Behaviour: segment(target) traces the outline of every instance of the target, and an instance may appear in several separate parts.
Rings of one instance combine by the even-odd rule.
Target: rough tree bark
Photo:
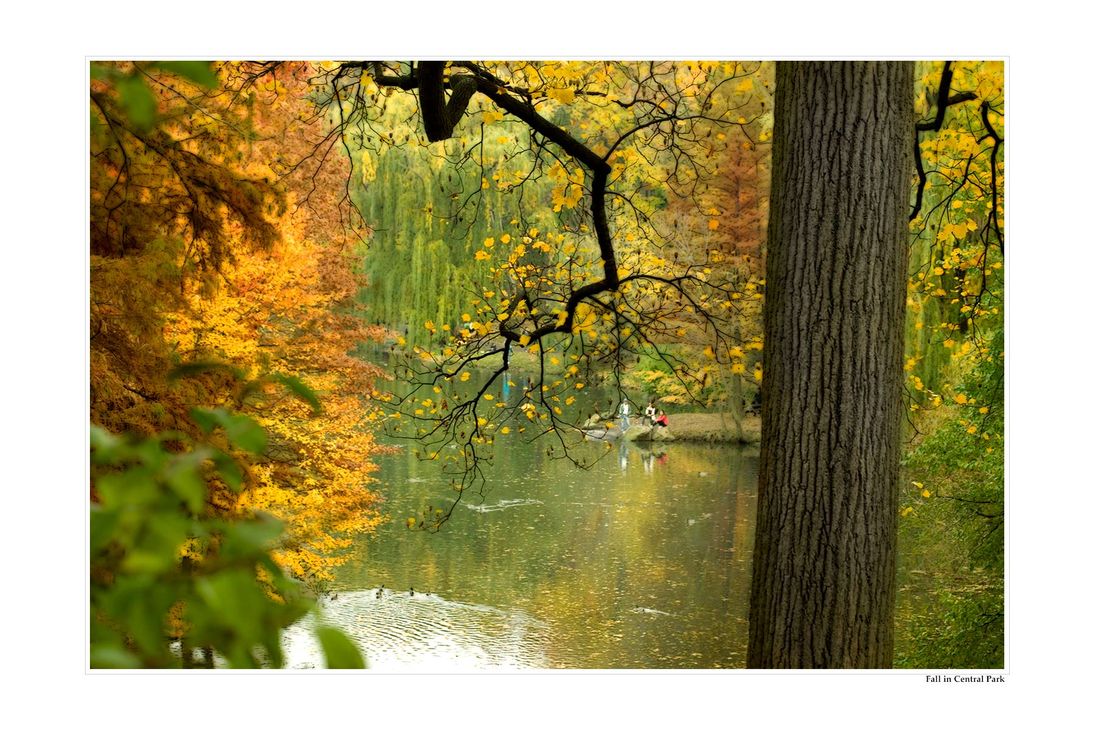
[[[910,140],[913,134],[913,64],[906,62],[788,62],[777,65],[774,150],[764,324],[765,344],[759,496],[750,611],[748,666],[759,668],[872,668],[892,665],[897,487],[899,465],[903,334],[907,268],[906,241],[912,174]]]

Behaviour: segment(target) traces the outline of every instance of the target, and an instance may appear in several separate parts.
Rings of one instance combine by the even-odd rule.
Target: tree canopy
[[[766,278],[775,70],[769,62],[564,61],[94,62],[90,92],[91,420],[98,427],[161,445],[166,452],[216,453],[202,505],[188,505],[190,517],[251,519],[264,512],[286,521],[273,550],[277,569],[322,587],[355,537],[383,521],[370,481],[379,433],[412,440],[420,457],[443,462],[455,489],[441,507],[406,521],[416,528],[439,529],[468,490],[483,489],[492,452],[509,438],[547,443],[552,455],[585,464],[572,448],[588,415],[613,415],[626,400],[698,405],[730,413],[740,431],[744,406],[766,388],[761,312],[772,285]],[[1002,63],[965,61],[916,64],[907,209],[909,269],[903,359],[906,414],[914,438],[930,438],[953,414],[962,435],[947,448],[1001,459],[1003,378],[1004,136]],[[978,506],[989,542],[1000,539],[1003,486],[971,492],[964,481],[954,502]],[[898,493],[900,515],[912,519],[937,507],[940,488],[917,479]],[[129,564],[113,562],[99,574],[104,588]],[[125,536],[103,537],[104,556]],[[122,469],[129,461],[105,458],[105,469]]]

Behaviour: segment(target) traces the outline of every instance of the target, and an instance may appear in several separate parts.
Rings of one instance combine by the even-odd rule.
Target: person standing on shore
[[[621,400],[618,412],[621,424],[621,431],[627,431],[630,426],[629,420],[630,412],[630,405],[625,395]]]

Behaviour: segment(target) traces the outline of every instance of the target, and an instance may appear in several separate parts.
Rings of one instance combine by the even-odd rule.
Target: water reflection
[[[545,647],[551,643],[548,625],[521,611],[504,611],[494,607],[448,601],[434,594],[369,590],[335,593],[322,601],[321,609],[324,620],[342,628],[361,646],[368,648],[367,658],[370,669],[385,671],[442,672],[539,668],[546,665]],[[322,667],[318,646],[311,631],[313,621],[309,619],[293,627],[285,636],[286,666],[295,670]]]
[[[653,449],[622,443],[609,448],[597,442],[581,446],[588,458],[604,456],[585,471],[514,438],[498,448],[489,493],[465,497],[464,505],[438,535],[405,529],[404,518],[441,503],[453,493],[437,462],[424,462],[407,453],[381,458],[380,484],[392,522],[359,544],[335,582],[336,599],[325,602],[326,617],[357,638],[373,668],[396,671],[449,671],[533,668],[703,668],[744,666],[750,552],[755,508],[756,452],[742,447],[655,444]],[[291,664],[319,664],[301,631],[292,635]],[[375,589],[382,584],[390,589],[378,600]]]

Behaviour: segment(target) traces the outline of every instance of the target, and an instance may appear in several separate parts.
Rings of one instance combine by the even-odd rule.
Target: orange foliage
[[[186,80],[150,72],[161,123],[153,130],[133,129],[106,85],[92,83],[93,109],[99,113],[101,132],[92,141],[91,421],[112,430],[148,433],[166,429],[196,431],[188,416],[190,407],[228,404],[258,420],[268,433],[268,446],[262,457],[251,460],[245,488],[237,500],[214,499],[220,509],[267,511],[288,522],[288,541],[276,555],[287,569],[301,578],[325,580],[354,534],[372,530],[380,521],[376,495],[367,488],[377,447],[368,428],[375,414],[367,400],[380,371],[351,354],[362,342],[377,337],[352,308],[360,283],[344,247],[343,192],[347,165],[317,125],[308,124],[307,80],[312,74],[307,64],[283,64],[269,73],[240,63],[220,66],[221,88],[205,92]],[[215,372],[171,382],[165,377],[175,363],[217,361],[234,365],[251,378],[270,372],[297,377],[321,398],[321,413],[273,385],[233,403],[234,378]]]
[[[298,377],[319,395],[324,410],[315,415],[307,405],[274,386],[245,400],[244,411],[265,427],[270,441],[264,459],[251,467],[252,486],[242,494],[238,507],[267,511],[289,522],[290,545],[278,554],[285,567],[300,577],[330,578],[330,568],[342,561],[335,553],[349,546],[351,535],[373,529],[379,521],[375,495],[365,488],[375,468],[368,459],[376,449],[369,426],[376,414],[361,401],[372,391],[375,367],[349,354],[361,341],[376,337],[356,317],[337,308],[346,306],[357,286],[347,272],[349,263],[336,248],[300,239],[284,228],[282,239],[267,255],[243,256],[223,270],[226,282],[211,294],[192,288],[187,309],[169,315],[164,335],[184,360],[215,359],[252,367],[251,376],[267,370]]]

